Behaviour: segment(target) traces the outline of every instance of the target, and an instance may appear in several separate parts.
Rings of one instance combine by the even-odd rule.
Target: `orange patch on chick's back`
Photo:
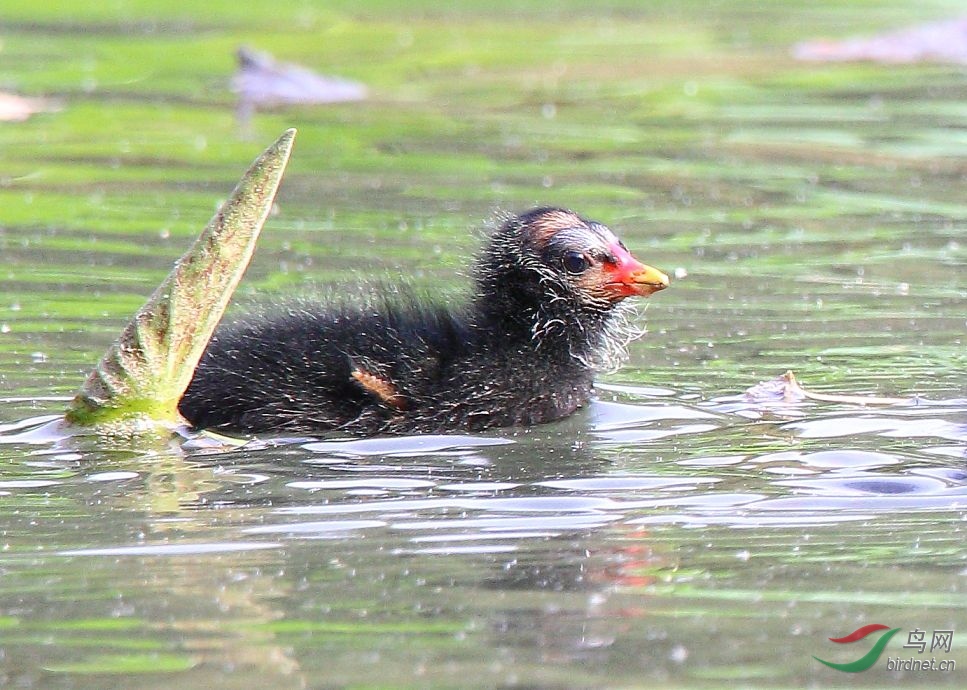
[[[352,378],[365,390],[376,397],[388,406],[398,410],[406,409],[406,398],[400,394],[392,382],[357,367],[351,373]]]

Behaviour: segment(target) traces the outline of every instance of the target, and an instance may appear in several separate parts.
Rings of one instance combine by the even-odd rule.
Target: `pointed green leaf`
[[[291,128],[258,157],[192,247],[176,263],[172,271],[123,330],[118,341],[109,348],[70,405],[67,415],[68,422],[85,426],[131,422],[173,425],[182,422],[177,404],[191,380],[195,368],[252,256],[258,236],[270,210],[290,155],[296,131]]]

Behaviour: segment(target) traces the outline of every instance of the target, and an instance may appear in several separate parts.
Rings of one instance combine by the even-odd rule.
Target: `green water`
[[[967,466],[967,73],[962,65],[797,64],[788,51],[800,39],[866,34],[963,12],[959,2],[728,2],[489,3],[209,2],[194,8],[168,1],[52,4],[7,0],[0,12],[0,90],[52,98],[60,108],[0,130],[0,686],[74,688],[936,686],[963,687],[967,656]],[[278,204],[238,296],[240,304],[290,293],[352,293],[371,283],[403,280],[459,296],[467,261],[494,213],[563,204],[612,226],[640,259],[673,275],[673,287],[649,300],[647,336],[633,345],[626,367],[606,376],[592,408],[552,426],[468,436],[379,439],[265,439],[236,451],[65,437],[49,427],[93,364],[205,223],[253,157],[289,125],[301,132]],[[370,85],[368,102],[260,112],[243,133],[228,82],[241,44]],[[742,391],[789,368],[812,390],[911,398],[899,406],[749,401]],[[813,659],[852,662],[871,649],[875,635],[847,646],[828,642],[871,622],[900,628],[875,666],[857,675],[833,671]],[[960,663],[954,672],[889,671],[886,658],[931,658]],[[928,651],[937,630],[955,630],[950,650]],[[927,651],[904,647],[915,628],[926,631]]]

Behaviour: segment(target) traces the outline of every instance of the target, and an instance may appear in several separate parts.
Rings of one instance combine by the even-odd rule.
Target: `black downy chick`
[[[428,433],[544,423],[569,415],[589,400],[596,367],[623,351],[629,337],[620,312],[623,299],[649,295],[668,286],[666,274],[638,262],[607,227],[560,208],[539,208],[507,220],[495,231],[475,264],[473,297],[459,310],[386,295],[365,306],[303,306],[218,329],[178,407],[187,420],[198,428],[315,433],[337,430],[359,435],[383,433]]]

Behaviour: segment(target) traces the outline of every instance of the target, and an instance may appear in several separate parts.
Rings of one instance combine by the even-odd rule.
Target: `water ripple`
[[[476,448],[514,443],[510,439],[461,435],[413,435],[415,436],[385,437],[339,441],[323,441],[304,444],[303,448],[312,452],[348,458],[356,458],[372,456],[393,457],[401,458],[439,454],[454,454],[465,453]]]
[[[334,480],[296,481],[287,483],[288,487],[313,490],[324,489],[344,489],[361,488],[394,489],[430,488],[435,486],[435,482],[423,480],[389,477],[367,477],[369,478],[346,480]]]
[[[834,468],[869,468],[882,467],[902,463],[901,459],[886,453],[843,449],[808,453],[797,451],[786,451],[766,454],[747,460],[749,464],[760,465],[776,463],[794,463],[808,469],[822,470]]]
[[[636,476],[608,476],[538,482],[537,485],[551,488],[578,491],[612,491],[616,490],[627,491],[665,489],[669,488],[682,489],[694,488],[698,484],[706,484],[718,482],[719,478],[709,477],[663,477],[634,475]]]
[[[379,520],[333,520],[329,521],[316,521],[288,523],[247,528],[241,531],[246,534],[268,534],[313,535],[339,533],[341,534],[352,531],[385,526],[386,522]]]
[[[937,417],[919,418],[900,418],[877,415],[868,417],[858,416],[822,418],[787,423],[782,428],[793,431],[801,438],[835,438],[868,434],[876,434],[888,437],[933,437],[958,441],[967,441],[967,425],[951,422]]]
[[[282,548],[282,544],[267,542],[238,542],[188,543],[109,547],[105,548],[75,549],[59,551],[56,555],[65,556],[168,556],[199,555]]]

